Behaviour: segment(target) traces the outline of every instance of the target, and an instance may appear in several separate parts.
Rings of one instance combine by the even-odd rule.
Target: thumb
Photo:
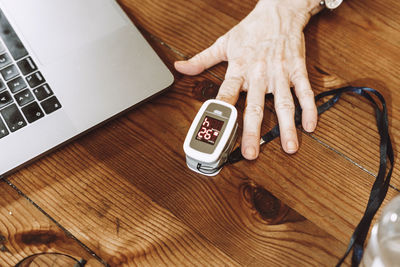
[[[191,75],[195,75],[199,74],[205,70],[221,62],[226,60],[226,40],[225,36],[221,36],[223,37],[218,38],[215,43],[208,48],[204,50],[188,60],[184,61],[176,61],[174,65],[176,70],[184,74]]]

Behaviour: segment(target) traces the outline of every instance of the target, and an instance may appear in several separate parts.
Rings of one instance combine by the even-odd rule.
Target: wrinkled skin
[[[319,5],[319,1],[311,0],[260,0],[248,16],[224,35],[217,39],[215,43],[207,49],[188,60],[175,62],[175,67],[179,72],[189,75],[196,75],[208,68],[222,61],[228,61],[228,68],[223,82],[216,98],[234,105],[238,99],[240,91],[247,91],[246,106],[244,112],[242,147],[242,153],[246,159],[252,160],[258,157],[259,152],[260,132],[264,109],[265,93],[272,93],[274,97],[275,108],[279,123],[281,143],[285,153],[295,153],[298,149],[298,142],[294,119],[294,104],[290,86],[294,86],[294,91],[303,110],[302,117],[302,126],[306,131],[311,132],[317,127],[317,111],[314,99],[314,95],[309,82],[305,62],[305,47],[303,30],[312,14]]]

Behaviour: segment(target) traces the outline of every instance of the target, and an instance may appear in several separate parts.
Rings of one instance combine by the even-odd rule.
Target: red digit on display
[[[204,137],[206,140],[210,140],[212,131],[212,129],[211,129],[207,130],[207,131],[204,136]]]
[[[203,138],[203,134],[206,133],[207,129],[204,127],[203,126],[197,136],[201,139]]]

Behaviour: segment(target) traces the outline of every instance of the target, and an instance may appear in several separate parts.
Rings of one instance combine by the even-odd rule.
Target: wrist
[[[309,11],[311,15],[311,16],[316,14],[320,12],[323,8],[324,10],[325,5],[325,1],[323,0],[319,0],[317,1],[313,1],[311,4],[311,10]]]

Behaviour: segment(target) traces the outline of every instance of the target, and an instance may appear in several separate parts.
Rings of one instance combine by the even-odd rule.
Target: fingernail
[[[246,148],[245,153],[246,158],[254,159],[256,156],[256,151],[254,147],[252,146],[250,146]]]
[[[308,132],[312,132],[315,128],[315,123],[313,122],[308,122],[306,125],[306,129],[304,129]]]
[[[293,141],[288,141],[287,144],[287,151],[288,153],[292,153],[296,152],[297,148],[297,146],[295,142]]]

